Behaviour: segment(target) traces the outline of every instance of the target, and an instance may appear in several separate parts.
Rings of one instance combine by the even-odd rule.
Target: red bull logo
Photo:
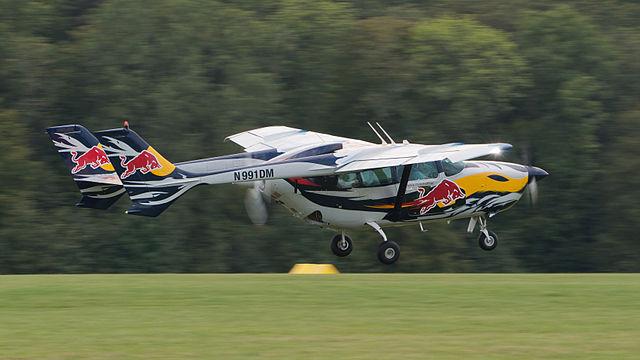
[[[413,202],[414,208],[420,207],[419,213],[421,216],[433,208],[439,203],[443,206],[448,206],[454,203],[458,199],[466,198],[465,197],[464,193],[456,183],[448,180],[444,180],[441,182],[425,195],[425,188],[418,188],[419,193],[419,198]]]
[[[72,155],[71,159],[75,166],[71,171],[73,175],[74,174],[84,169],[89,165],[92,169],[96,169],[100,166],[110,164],[110,162],[105,152],[101,148],[97,146],[94,146],[88,151],[78,157],[76,151],[72,151],[71,154]]]
[[[163,168],[158,160],[155,155],[146,150],[144,150],[126,163],[126,156],[120,156],[121,161],[121,165],[125,170],[121,175],[121,179],[124,179],[132,175],[139,170],[142,174],[146,174],[152,170],[159,169]]]

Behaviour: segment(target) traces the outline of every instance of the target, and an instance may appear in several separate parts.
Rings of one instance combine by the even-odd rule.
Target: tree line
[[[524,1],[317,1],[307,0],[251,1],[169,0],[158,1],[86,0],[0,1],[0,273],[147,272],[281,272],[298,262],[332,262],[342,271],[459,272],[533,272],[640,271],[640,248],[636,222],[640,215],[638,180],[640,164],[640,5],[624,0]],[[244,188],[231,185],[204,187],[188,192],[157,219],[123,215],[129,200],[122,199],[106,212],[73,207],[80,195],[44,131],[47,126],[78,123],[93,131],[121,126],[124,120],[172,162],[240,152],[238,147],[222,141],[227,135],[261,126],[284,125],[376,142],[365,121],[380,122],[394,138],[429,144],[453,142],[507,142],[515,145],[505,160],[541,166],[552,175],[539,184],[540,198],[533,208],[524,199],[511,210],[489,220],[491,228],[501,235],[501,245],[491,254],[478,249],[474,235],[465,234],[466,221],[433,225],[424,234],[415,226],[388,229],[388,235],[403,247],[400,262],[386,268],[374,258],[379,236],[373,231],[351,231],[356,247],[348,258],[334,258],[329,249],[330,232],[311,227],[279,207],[272,207],[269,226],[250,226],[243,208]]]

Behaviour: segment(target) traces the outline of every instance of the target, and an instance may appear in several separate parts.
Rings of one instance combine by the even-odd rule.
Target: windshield
[[[460,173],[464,168],[465,166],[463,161],[453,162],[452,162],[448,159],[446,159],[441,161],[442,166],[445,173],[445,175],[450,176]]]

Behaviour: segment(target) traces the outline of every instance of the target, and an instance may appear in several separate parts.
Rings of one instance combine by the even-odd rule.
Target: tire
[[[391,264],[398,260],[400,253],[400,249],[397,243],[393,241],[385,241],[380,244],[377,252],[378,258],[382,263],[387,264]]]
[[[488,230],[489,235],[488,239],[482,231],[478,239],[479,247],[485,251],[489,251],[494,250],[498,243],[498,237],[495,232],[489,231]]]
[[[352,240],[349,236],[345,235],[345,242],[346,243],[342,244],[342,234],[338,234],[331,239],[331,244],[330,246],[332,251],[336,256],[343,257],[349,255],[353,249],[353,244]]]

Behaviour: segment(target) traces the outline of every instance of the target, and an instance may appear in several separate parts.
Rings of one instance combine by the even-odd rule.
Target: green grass
[[[638,359],[640,355],[640,275],[588,274],[584,275],[257,275],[104,275],[0,276],[0,359],[369,359]]]

